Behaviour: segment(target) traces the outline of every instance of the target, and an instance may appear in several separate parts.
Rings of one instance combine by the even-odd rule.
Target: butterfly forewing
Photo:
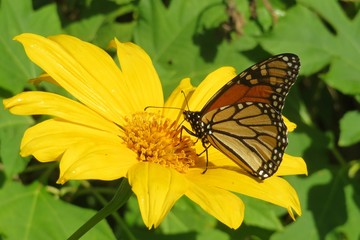
[[[300,65],[299,59],[296,55],[287,53],[274,56],[260,63],[254,65],[244,71],[231,80],[216,93],[206,104],[201,111],[203,114],[217,108],[237,103],[250,102],[255,102],[268,103],[281,113],[285,98],[297,77]]]

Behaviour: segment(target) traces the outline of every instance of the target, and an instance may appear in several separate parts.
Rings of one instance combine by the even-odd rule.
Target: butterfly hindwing
[[[239,104],[232,105],[214,110],[207,113],[203,116],[202,120],[205,124],[211,126],[211,134],[207,134],[207,138],[211,145],[219,150],[231,159],[237,164],[243,167],[249,172],[262,179],[269,177],[276,171],[281,162],[283,153],[287,145],[287,129],[280,114],[272,108],[269,104],[247,102]]]

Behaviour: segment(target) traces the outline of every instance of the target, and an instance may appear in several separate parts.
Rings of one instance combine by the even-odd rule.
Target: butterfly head
[[[204,122],[202,121],[200,112],[195,112],[186,110],[183,112],[184,118],[185,120],[190,123],[191,126],[193,131],[194,135],[195,136],[201,139],[206,135],[206,127]]]
[[[196,122],[197,119],[196,112],[192,112],[192,111],[185,110],[184,112],[183,110],[184,119],[190,123],[191,125],[195,122]]]

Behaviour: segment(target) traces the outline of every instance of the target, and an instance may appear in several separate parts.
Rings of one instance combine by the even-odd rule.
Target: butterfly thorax
[[[183,112],[185,120],[189,122],[191,126],[193,131],[192,134],[193,135],[202,140],[203,144],[207,144],[208,142],[207,138],[205,137],[209,134],[211,134],[211,128],[210,124],[207,124],[202,121],[201,116],[201,112],[197,111],[185,111]]]

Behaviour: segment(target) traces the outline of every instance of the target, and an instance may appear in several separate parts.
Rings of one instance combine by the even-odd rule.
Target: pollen
[[[187,136],[180,136],[181,129],[176,123],[157,114],[145,112],[140,112],[125,118],[126,123],[124,127],[125,134],[123,139],[128,148],[132,149],[138,156],[138,160],[142,162],[151,162],[175,169],[179,172],[183,173],[187,172],[189,168],[194,166],[198,157],[195,150],[193,141]]]

